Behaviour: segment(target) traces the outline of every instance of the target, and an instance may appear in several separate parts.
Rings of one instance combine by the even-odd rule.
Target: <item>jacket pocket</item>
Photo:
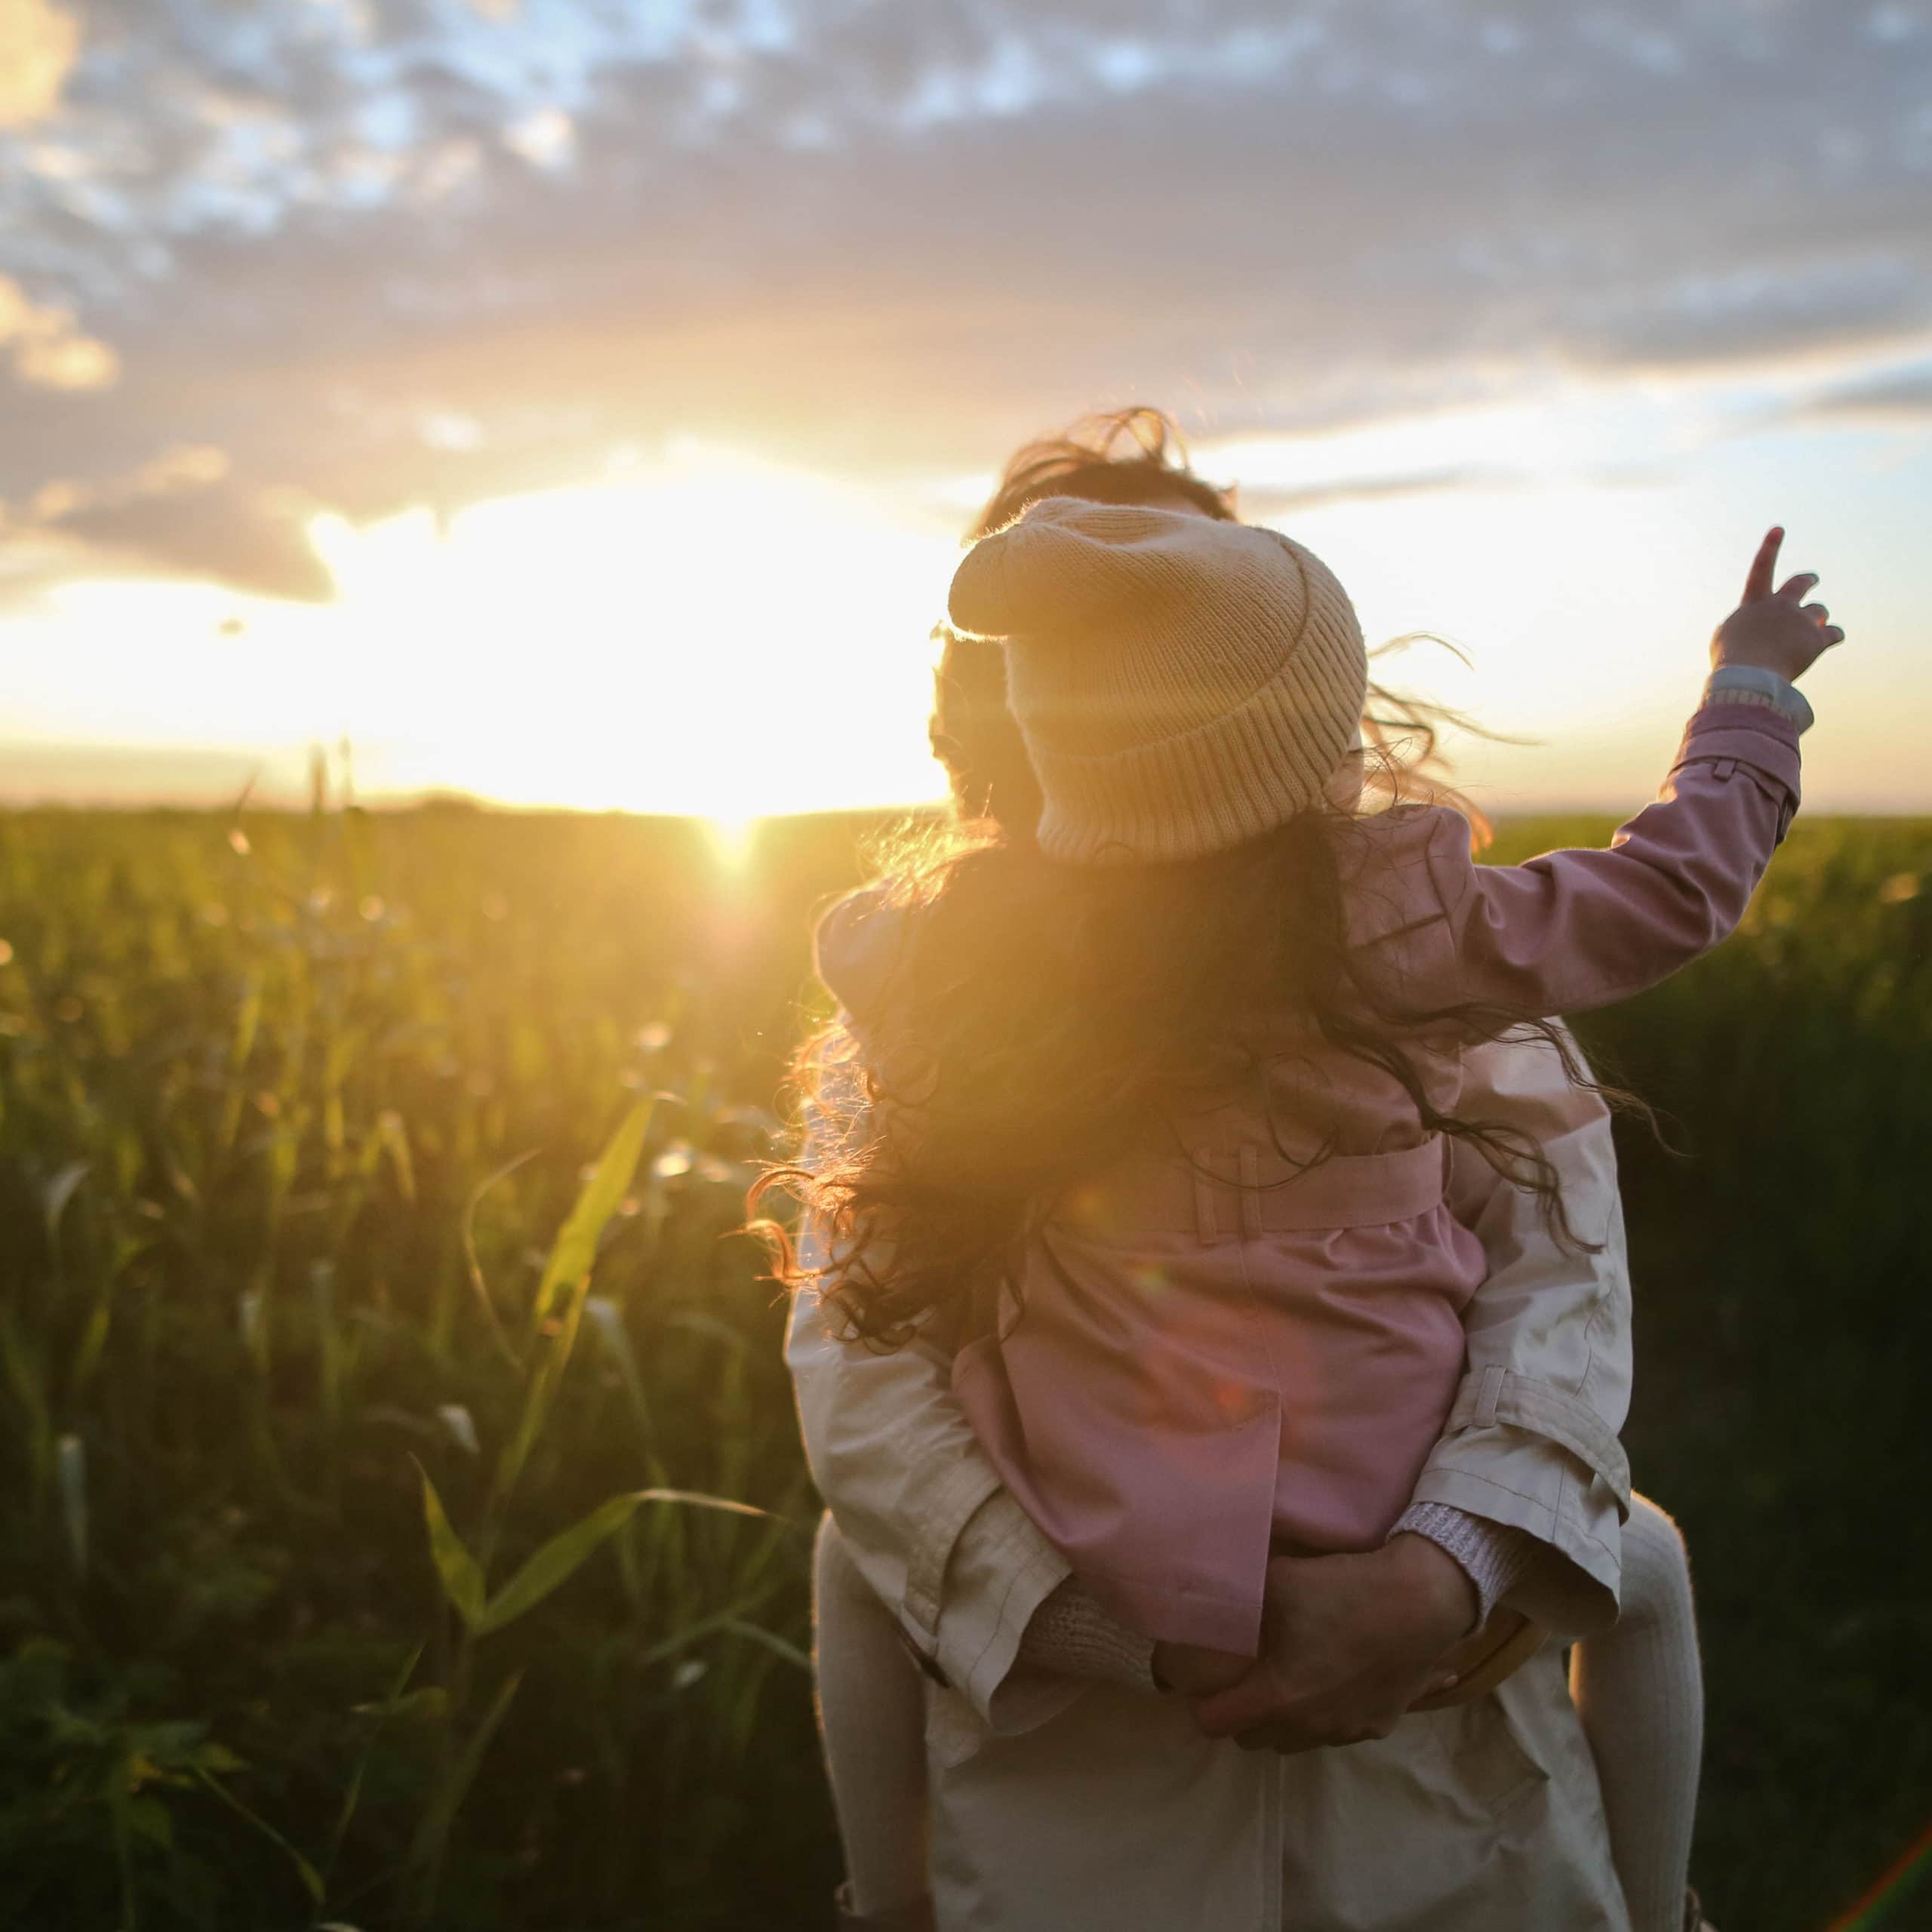
[[[1475,1700],[1435,1714],[1438,1721],[1435,1735],[1458,1786],[1472,1804],[1492,1817],[1500,1818],[1548,1783],[1549,1774],[1527,1747],[1503,1703],[1494,1691]]]

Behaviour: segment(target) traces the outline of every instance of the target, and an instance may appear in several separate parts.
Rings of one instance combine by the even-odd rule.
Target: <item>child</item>
[[[1455,1114],[1463,1044],[1638,991],[1717,942],[1735,923],[1797,803],[1796,734],[1809,717],[1787,683],[1841,634],[1770,582],[1780,532],[1766,538],[1667,792],[1600,853],[1557,853],[1520,869],[1474,868],[1466,823],[1439,807],[1360,816],[1356,728],[1366,675],[1359,630],[1342,589],[1306,549],[1276,534],[1161,511],[1047,499],[975,548],[955,579],[952,614],[961,629],[1006,639],[1011,700],[1047,799],[1035,853],[989,847],[836,908],[820,933],[820,970],[846,1006],[875,1123],[819,1166],[808,1195],[841,1245],[829,1303],[858,1335],[891,1345],[927,1324],[958,1340],[955,1386],[1001,1475],[1114,1617],[1158,1641],[1170,1679],[1204,1688],[1253,1658],[1270,1543],[1317,1551],[1373,1547],[1390,1529],[1441,1427],[1463,1364],[1460,1311],[1481,1278],[1481,1251],[1444,1200],[1446,1137],[1469,1140],[1564,1213],[1536,1150]],[[821,1641],[834,1666],[821,1681],[835,1779],[863,1604],[845,1596],[827,1558]],[[888,1637],[870,1705],[884,1713],[904,1663]],[[917,1794],[895,1807],[912,1844]],[[894,1797],[881,1789],[869,1816],[889,1823]]]

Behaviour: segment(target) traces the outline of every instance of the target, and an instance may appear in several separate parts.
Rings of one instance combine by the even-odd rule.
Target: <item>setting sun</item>
[[[921,729],[931,688],[929,631],[956,550],[952,541],[860,489],[687,441],[653,462],[624,462],[596,483],[477,503],[441,521],[426,507],[358,528],[334,515],[316,518],[309,535],[335,586],[334,602],[312,608],[187,586],[126,580],[63,586],[23,624],[42,631],[48,648],[29,655],[6,700],[7,723],[19,734],[251,755],[271,789],[288,789],[312,741],[349,741],[359,786],[371,795],[457,789],[505,803],[688,814],[739,825],[770,813],[896,804],[938,796],[942,785]]]
[[[931,654],[925,641],[947,568],[948,544],[895,519],[863,493],[730,454],[682,445],[649,469],[638,465],[595,485],[490,502],[458,512],[441,533],[426,512],[357,531],[326,521],[315,537],[340,589],[332,626],[343,635],[360,688],[343,694],[355,715],[389,720],[390,783],[453,783],[504,801],[680,812],[737,822],[772,812],[897,802],[935,792],[934,769],[913,724],[928,700]]]

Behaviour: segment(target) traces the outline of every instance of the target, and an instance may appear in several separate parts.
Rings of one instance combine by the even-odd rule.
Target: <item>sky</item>
[[[921,801],[943,789],[924,740],[932,645],[962,529],[1014,447],[1087,411],[1146,401],[1174,413],[1202,471],[1324,556],[1351,590],[1371,641],[1426,629],[1461,650],[1411,650],[1388,674],[1468,709],[1507,740],[1457,746],[1471,788],[1490,809],[1636,806],[1656,787],[1757,539],[1775,521],[1849,638],[1812,673],[1807,804],[1816,810],[1932,811],[1924,611],[1932,600],[1932,6],[1826,0],[0,0],[0,798],[205,798],[299,790],[312,746],[349,744],[363,796],[460,789],[510,802],[697,812],[732,823],[771,811]]]

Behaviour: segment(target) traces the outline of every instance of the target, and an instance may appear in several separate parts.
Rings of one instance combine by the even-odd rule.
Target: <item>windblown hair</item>
[[[1590,1084],[1567,1035],[1546,1020],[1476,1004],[1418,1010],[1398,1001],[1347,938],[1341,854],[1356,815],[1324,805],[1226,851],[1179,863],[1074,868],[1044,858],[1032,836],[1040,797],[1011,715],[977,640],[950,638],[940,672],[933,737],[952,776],[958,820],[903,834],[875,889],[905,936],[884,1011],[835,1019],[798,1048],[788,1079],[811,1134],[798,1159],[768,1168],[751,1191],[751,1211],[774,1188],[795,1195],[822,1237],[825,1260],[808,1267],[779,1223],[753,1221],[774,1253],[774,1278],[794,1289],[820,1281],[826,1306],[848,1336],[892,1349],[929,1325],[955,1345],[990,1321],[1012,1263],[1067,1189],[1166,1129],[1180,1146],[1177,1111],[1254,1083],[1278,1152],[1308,1146],[1309,1123],[1279,1123],[1254,1023],[1297,1009],[1325,1040],[1398,1083],[1426,1129],[1474,1146],[1509,1183],[1534,1192],[1558,1240],[1577,1249],[1555,1168],[1531,1137],[1501,1124],[1459,1118],[1432,1106],[1416,1058],[1418,1050],[1533,1032],[1553,1046],[1574,1082]],[[1038,494],[1087,494],[1105,501],[1188,502],[1217,517],[1232,517],[1231,496],[1194,478],[1166,418],[1137,410],[1090,423],[1019,454],[977,528],[997,528]],[[1364,806],[1445,792],[1428,777],[1449,714],[1371,687]]]
[[[1139,406],[1081,419],[1060,434],[1029,444],[1016,453],[968,534],[969,543],[1005,526],[1033,502],[1049,496],[1071,496],[1103,503],[1192,509],[1217,521],[1237,521],[1235,489],[1211,484],[1193,472],[1178,426],[1158,410]],[[992,819],[1014,839],[1031,838],[1044,802],[1008,697],[1004,653],[998,641],[961,635],[942,623],[933,632],[941,647],[928,734],[933,752],[947,771],[957,813],[964,820]],[[1371,678],[1362,722],[1371,792],[1392,803],[1398,778],[1408,792],[1459,809],[1484,843],[1491,829],[1484,814],[1447,784],[1441,740],[1450,728],[1489,737],[1475,721],[1449,708],[1401,693]],[[1391,638],[1371,654],[1380,657],[1420,641],[1445,642],[1423,631]]]

